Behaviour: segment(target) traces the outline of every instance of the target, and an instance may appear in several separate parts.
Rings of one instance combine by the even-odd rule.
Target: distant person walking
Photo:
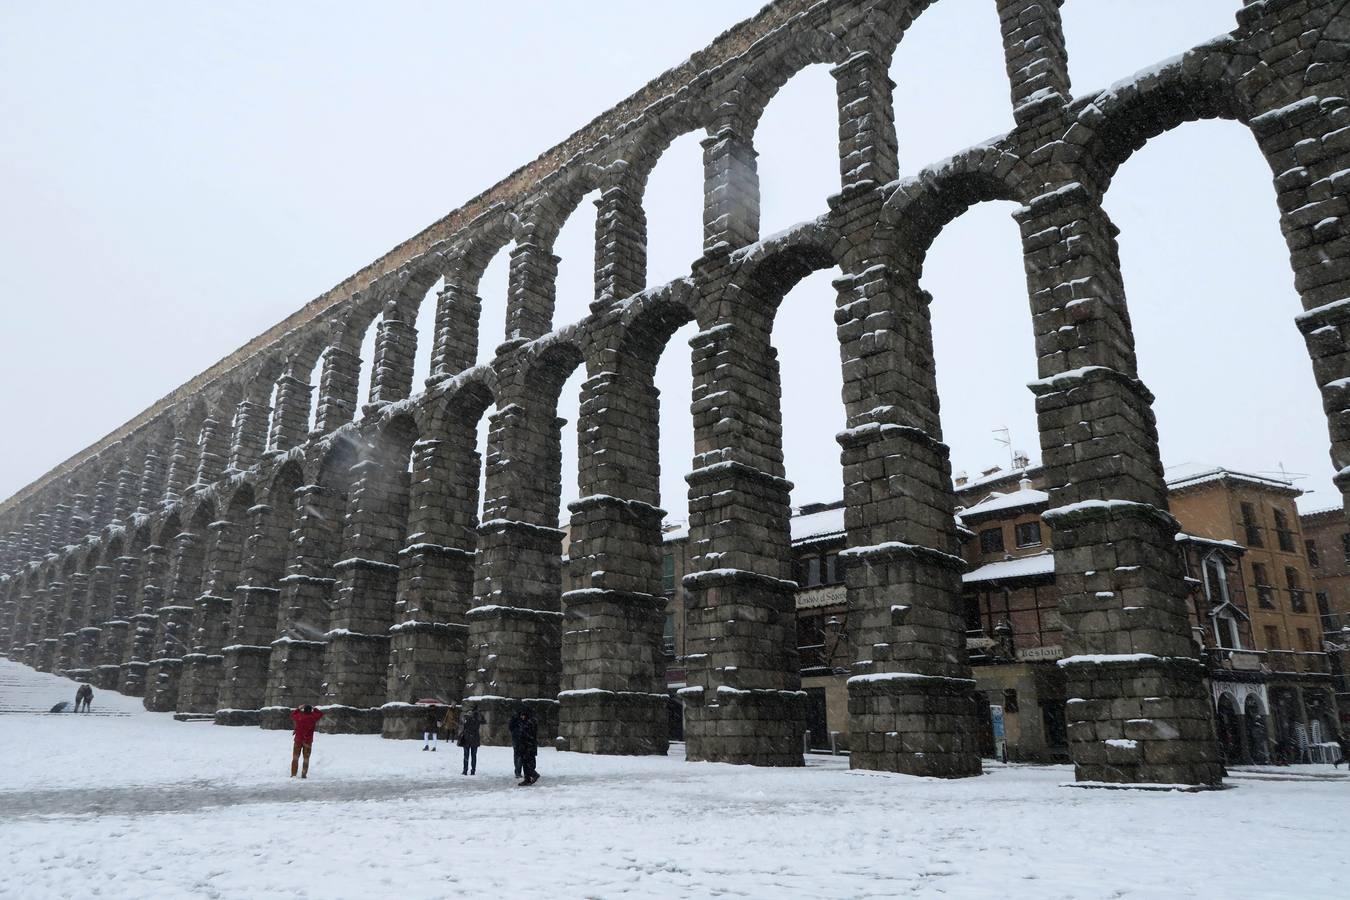
[[[322,711],[315,709],[311,704],[306,704],[290,713],[294,726],[294,743],[291,764],[291,777],[295,777],[303,755],[303,767],[300,771],[300,778],[307,778],[316,724],[325,715]]]
[[[86,683],[80,685],[76,691],[75,700],[75,711],[78,712],[82,711],[86,713],[90,711],[90,707],[94,693],[91,685]]]
[[[458,739],[459,745],[463,750],[463,775],[476,775],[476,764],[477,752],[481,742],[481,718],[476,708],[471,708],[464,719],[459,729]]]
[[[435,706],[427,708],[424,726],[424,744],[423,751],[430,750],[435,752],[441,721]]]
[[[524,717],[527,707],[522,702],[516,708],[508,722],[508,730],[511,736],[513,750],[514,770],[514,775],[518,778],[522,777],[522,757],[521,753],[522,743],[521,730],[523,726]]]
[[[536,760],[538,747],[537,722],[532,710],[527,706],[523,706],[522,717],[519,729],[519,757],[524,776],[518,786],[526,786],[531,785],[538,781],[539,777],[536,767]]]

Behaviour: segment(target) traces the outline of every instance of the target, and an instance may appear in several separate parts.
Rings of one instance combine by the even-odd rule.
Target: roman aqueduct
[[[476,701],[488,714],[488,740],[502,742],[505,707],[529,699],[570,751],[664,754],[666,745],[655,366],[674,330],[691,321],[695,450],[688,481],[695,572],[687,577],[686,751],[690,759],[799,766],[804,715],[796,657],[778,371],[769,336],[779,300],[807,273],[838,266],[837,337],[844,378],[847,586],[858,656],[849,685],[853,767],[947,776],[978,774],[949,464],[938,417],[927,300],[918,283],[928,246],[947,224],[980,201],[1016,201],[1041,379],[1034,383],[1066,640],[1070,744],[1081,781],[1217,784],[1220,770],[1201,666],[1193,656],[1148,390],[1138,378],[1113,226],[1099,202],[1119,166],[1149,139],[1189,121],[1220,117],[1248,125],[1270,167],[1337,469],[1350,489],[1350,103],[1350,4],[1342,0],[1246,0],[1231,32],[1105,90],[1071,93],[1058,0],[998,0],[1015,129],[902,178],[888,70],[924,0],[778,0],[517,172],[365,268],[0,505],[0,647],[13,659],[144,698],[149,709],[216,713],[217,723],[278,726],[289,704],[321,697],[329,730],[398,732],[407,722],[409,692]],[[760,112],[794,72],[823,62],[837,81],[840,184],[817,218],[761,241],[754,142]],[[647,285],[643,186],[662,149],[687,132],[704,134],[704,252],[685,279]],[[582,197],[599,190],[592,312],[577,323],[554,322],[555,235]],[[562,592],[559,388],[582,365],[578,501],[571,504],[570,559],[585,586]],[[491,363],[477,365],[479,278],[491,257],[512,242],[507,330]],[[368,328],[379,328],[371,391],[358,398],[359,347]],[[416,334],[417,305],[441,279],[433,334]],[[414,385],[417,340],[433,341],[431,378]],[[491,421],[485,462],[473,437],[481,416]],[[484,464],[487,489],[481,522],[477,484]]]

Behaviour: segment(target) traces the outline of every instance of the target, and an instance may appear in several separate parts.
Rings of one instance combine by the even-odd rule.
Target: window
[[[1215,637],[1217,646],[1223,649],[1241,649],[1242,646],[1236,621],[1232,615],[1225,613],[1214,617],[1214,625]]]
[[[1294,552],[1295,546],[1293,534],[1289,529],[1289,520],[1284,511],[1276,508],[1273,513],[1279,548],[1283,552]]]
[[[1286,566],[1285,571],[1285,579],[1290,595],[1293,612],[1300,613],[1307,613],[1306,592],[1303,590],[1299,573],[1295,568]]]
[[[1348,565],[1350,565],[1350,533],[1343,533],[1341,536],[1341,540],[1344,562]]]
[[[1042,541],[1040,523],[1034,521],[1015,525],[1015,534],[1016,546],[1020,548],[1040,545]]]
[[[1266,625],[1264,629],[1266,645],[1268,650],[1277,650],[1281,649],[1279,631],[1278,627],[1273,625]]]
[[[843,582],[842,571],[839,565],[838,553],[831,552],[826,555],[825,560],[825,570],[824,579],[826,584],[835,584]]]
[[[1269,581],[1265,566],[1259,563],[1252,563],[1253,579],[1257,592],[1259,604],[1262,608],[1272,609],[1276,606],[1273,601],[1273,591]]]
[[[983,553],[992,553],[1004,551],[1004,540],[1003,533],[1001,528],[994,528],[985,530],[980,532],[980,548]]]
[[[1305,548],[1308,561],[1312,568],[1320,568],[1320,558],[1315,540],[1305,540]]]
[[[1255,547],[1264,547],[1263,541],[1255,509],[1252,504],[1244,502],[1240,504],[1243,527],[1245,532],[1245,540],[1248,546]]]
[[[673,612],[667,612],[664,619],[663,634],[663,650],[666,655],[671,656],[675,655],[675,617]]]
[[[673,554],[668,553],[663,556],[662,571],[662,579],[663,591],[667,594],[673,593],[675,589],[675,567]]]
[[[1203,567],[1204,585],[1207,597],[1212,604],[1221,605],[1229,600],[1226,581],[1226,559],[1216,552],[1205,558]]]
[[[821,563],[820,558],[816,556],[811,556],[806,562],[806,586],[810,587],[819,585],[821,582]]]
[[[1331,612],[1328,593],[1324,591],[1316,591],[1315,598],[1317,608],[1321,621],[1321,626],[1324,633],[1329,634],[1340,631],[1341,626],[1339,617]]]
[[[1313,642],[1311,632],[1306,628],[1297,628],[1300,649],[1305,652],[1313,652],[1315,648]]]

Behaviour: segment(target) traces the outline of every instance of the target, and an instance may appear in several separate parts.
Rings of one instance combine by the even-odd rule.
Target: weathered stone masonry
[[[1148,387],[1139,380],[1115,237],[1101,201],[1120,165],[1150,138],[1192,120],[1221,117],[1247,124],[1272,170],[1305,333],[1326,408],[1338,484],[1350,492],[1350,177],[1350,11],[1339,0],[1247,0],[1232,32],[1102,91],[1073,94],[1057,0],[998,0],[1015,130],[902,178],[888,67],[926,3],[916,0],[779,0],[522,169],[319,298],[0,506],[0,650],[17,660],[144,696],[149,709],[215,712],[217,723],[284,727],[289,704],[322,700],[328,729],[411,733],[421,695],[480,705],[489,741],[502,741],[510,707],[529,701],[561,748],[582,752],[665,753],[660,647],[659,407],[652,374],[675,329],[692,321],[694,456],[690,465],[689,686],[684,693],[688,758],[799,766],[804,706],[797,673],[778,366],[770,338],[778,302],[809,272],[837,268],[837,333],[848,425],[839,438],[845,477],[848,601],[857,625],[849,705],[855,767],[947,776],[979,773],[971,674],[965,659],[949,462],[937,406],[928,295],[919,287],[926,250],[945,226],[979,201],[1017,201],[1039,370],[1035,392],[1066,635],[1070,739],[1079,780],[1213,785],[1220,778],[1213,725],[1189,639]],[[755,130],[765,106],[798,70],[825,63],[838,84],[840,191],[820,201],[820,217],[761,242]],[[669,142],[688,131],[704,135],[704,251],[686,279],[647,285],[645,179]],[[598,190],[594,303],[581,323],[555,322],[556,234],[584,196]],[[559,388],[582,365],[579,500],[572,504],[569,560],[582,587],[562,594]],[[476,367],[480,277],[494,254],[512,244],[507,329],[491,362]],[[371,393],[358,398],[362,337],[378,328]],[[412,371],[418,341],[432,341],[432,377]],[[437,304],[433,335],[412,325],[422,302]],[[485,414],[492,428],[483,460],[472,435]],[[478,475],[486,466],[487,499],[478,522]]]

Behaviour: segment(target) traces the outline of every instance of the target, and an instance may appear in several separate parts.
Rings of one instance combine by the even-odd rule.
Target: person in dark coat
[[[1341,762],[1346,762],[1349,770],[1350,768],[1350,735],[1343,731],[1336,739],[1341,751],[1341,759],[1334,762],[1334,768],[1338,768]]]
[[[79,686],[76,693],[75,711],[78,712],[82,711],[89,712],[90,707],[94,693],[91,685],[86,683]]]
[[[527,708],[523,703],[518,705],[508,722],[508,729],[511,736],[514,760],[514,773],[517,778],[522,777],[521,732],[524,714]]]
[[[426,720],[424,724],[424,752],[428,749],[435,752],[440,722],[440,718],[436,707],[427,707]]]
[[[463,775],[469,775],[476,774],[476,763],[477,751],[481,742],[481,718],[476,708],[470,708],[460,727],[458,738],[459,746],[463,748]]]
[[[536,767],[536,760],[538,747],[537,726],[537,721],[531,709],[526,705],[522,710],[519,731],[519,757],[524,776],[518,786],[526,786],[531,785],[538,781],[539,777]]]

